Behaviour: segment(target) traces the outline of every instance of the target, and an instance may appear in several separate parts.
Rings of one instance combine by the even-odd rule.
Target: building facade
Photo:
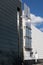
[[[22,13],[21,10],[21,4],[20,0],[0,0],[0,64],[6,65],[18,65],[18,57],[20,59],[22,59],[22,46],[23,48],[22,43],[22,31],[21,27],[22,25],[22,21],[21,17],[20,17]],[[18,29],[18,21],[19,21],[19,32]],[[18,13],[19,11],[19,15]],[[19,19],[19,20],[18,20],[18,19]],[[16,64],[16,63],[17,63],[17,64]]]
[[[42,44],[43,40],[43,32],[42,32],[35,27],[35,26],[31,24],[31,20],[27,20],[29,19],[26,17],[25,18],[25,13],[23,9],[23,19],[22,17],[23,25],[22,23],[23,27],[23,52],[24,60],[26,65],[30,65],[35,64],[35,58],[36,60],[35,55],[36,51],[38,55],[37,58],[38,56],[38,62],[36,63],[40,63],[38,64],[43,63],[43,42]],[[30,15],[30,13],[28,14]],[[28,17],[30,18],[30,16]],[[28,8],[29,8],[29,7],[28,6]],[[25,10],[26,10],[26,9],[25,8]],[[28,11],[29,13],[29,10]]]

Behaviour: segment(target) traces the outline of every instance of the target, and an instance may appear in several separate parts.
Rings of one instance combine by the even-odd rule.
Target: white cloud
[[[34,23],[39,23],[43,22],[43,18],[39,16],[33,15],[35,14],[30,14],[31,18],[31,22]]]
[[[43,33],[43,28],[41,28],[40,29]]]
[[[33,15],[35,14],[30,14],[31,18],[31,23],[35,26],[37,27],[38,25],[40,28],[39,27],[40,31],[42,31],[43,33],[43,28],[41,28],[41,23],[42,25],[43,23],[43,18],[39,16]]]

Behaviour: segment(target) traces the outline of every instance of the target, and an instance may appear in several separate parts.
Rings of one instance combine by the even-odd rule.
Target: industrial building
[[[43,32],[40,31],[39,29],[36,28],[34,25],[33,26],[31,21],[31,17],[30,17],[30,8],[26,4],[24,4],[25,5],[25,10],[23,10],[23,16],[26,16],[25,14],[27,14],[28,17],[24,17],[22,18],[23,24],[22,25],[23,25],[23,56],[24,58],[23,59],[24,59],[24,61],[26,61],[28,65],[30,63],[31,64],[31,63],[34,63],[34,60],[35,60],[35,52],[37,52],[38,53],[38,63],[43,62]],[[27,13],[27,10],[28,10],[28,13]],[[29,18],[28,18],[29,17]]]
[[[34,60],[35,60],[35,52],[37,52],[38,55],[38,63],[43,63],[43,32],[40,31],[38,28],[35,27],[33,24],[31,24],[31,20],[30,20],[29,21],[25,19],[25,18],[23,19],[24,22],[23,22],[23,42],[24,42],[23,48],[24,47],[24,61],[28,61],[27,63],[29,63],[29,62],[31,63],[34,64]],[[27,28],[29,28],[27,29]],[[30,27],[29,27],[30,26]],[[26,36],[27,35],[27,36]],[[26,37],[25,36],[26,36]]]
[[[24,2],[23,6],[24,4],[24,8],[23,12],[21,7],[22,7],[21,3],[22,4],[20,0],[0,0],[0,64],[5,65],[21,65],[23,61],[28,61],[36,59],[34,58],[34,54],[36,50],[39,56],[39,59],[43,59],[43,47],[42,43],[43,41],[43,33],[36,28],[35,26],[31,25],[30,9]]]

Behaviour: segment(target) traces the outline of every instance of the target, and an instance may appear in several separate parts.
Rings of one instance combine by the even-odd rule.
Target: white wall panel
[[[33,52],[35,53],[37,51],[39,58],[39,59],[43,59],[43,33],[34,26],[32,24],[32,44]]]

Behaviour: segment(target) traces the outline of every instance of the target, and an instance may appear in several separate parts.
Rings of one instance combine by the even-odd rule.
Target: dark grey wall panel
[[[16,64],[18,56],[18,38],[17,25],[17,7],[21,8],[21,2],[20,4],[19,0],[0,0],[0,65],[2,61],[3,65],[7,65],[5,64],[10,65],[13,63],[15,63]],[[9,59],[9,63],[8,61]]]
[[[0,6],[1,4],[0,11],[0,36],[3,41],[2,43],[1,41],[2,46],[4,43],[6,46],[6,42],[4,41],[7,41],[7,44],[12,42],[13,41],[15,41],[17,38],[18,40],[17,29],[17,16],[16,18],[17,12],[17,7],[15,3],[17,3],[15,1],[11,0],[12,1],[8,0],[9,1],[5,0],[1,0],[0,4],[1,2]],[[19,41],[17,40],[15,43],[17,43]],[[15,36],[16,34],[17,36]],[[7,39],[11,39],[9,40]],[[11,42],[10,40],[11,40],[12,40]]]

